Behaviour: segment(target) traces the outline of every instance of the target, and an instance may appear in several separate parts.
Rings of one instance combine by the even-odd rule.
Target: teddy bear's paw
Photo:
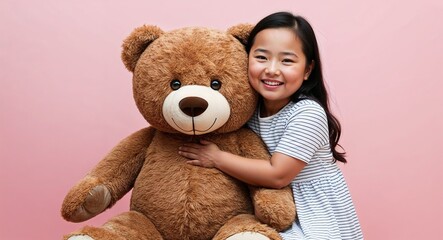
[[[76,236],[72,236],[67,239],[69,240],[94,240],[93,238],[87,235],[74,235]]]
[[[262,234],[255,232],[242,232],[233,235],[227,238],[226,240],[269,240],[269,238]]]

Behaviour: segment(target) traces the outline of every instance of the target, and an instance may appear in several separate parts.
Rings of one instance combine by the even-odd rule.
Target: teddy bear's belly
[[[165,239],[210,239],[226,221],[239,214],[252,212],[251,202],[246,185],[222,173],[218,170],[198,167],[186,164],[185,160],[178,156],[174,161],[170,157],[163,161],[151,161],[143,167],[136,182],[132,193],[131,208],[144,214],[153,222]]]

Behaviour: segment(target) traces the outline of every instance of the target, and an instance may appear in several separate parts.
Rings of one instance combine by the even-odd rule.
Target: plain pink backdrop
[[[121,41],[136,27],[146,24],[158,25],[165,30],[188,26],[204,26],[223,30],[238,23],[254,23],[262,17],[275,11],[285,10],[305,16],[312,24],[317,34],[334,109],[343,126],[342,142],[349,155],[349,164],[342,167],[350,188],[366,239],[442,239],[443,191],[443,93],[443,5],[443,1],[396,1],[388,0],[358,1],[297,1],[291,0],[269,1],[132,1],[84,0],[70,1],[48,0],[43,1],[1,0],[0,8],[0,239],[60,239],[62,235],[86,224],[99,225],[112,216],[129,208],[128,195],[113,208],[92,220],[78,224],[66,222],[60,216],[60,206],[65,194],[82,177],[122,138],[147,125],[136,108],[132,98],[131,75],[120,61]]]

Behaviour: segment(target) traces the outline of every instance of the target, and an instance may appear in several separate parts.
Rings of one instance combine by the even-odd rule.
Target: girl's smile
[[[271,79],[263,79],[262,82],[265,86],[267,88],[270,90],[272,90],[278,88],[278,87],[283,85],[284,84],[283,82]]]

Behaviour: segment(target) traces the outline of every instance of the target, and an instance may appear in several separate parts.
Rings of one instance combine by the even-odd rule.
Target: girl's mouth
[[[268,86],[274,87],[278,86],[283,85],[283,83],[278,81],[272,80],[262,80],[263,83]]]

